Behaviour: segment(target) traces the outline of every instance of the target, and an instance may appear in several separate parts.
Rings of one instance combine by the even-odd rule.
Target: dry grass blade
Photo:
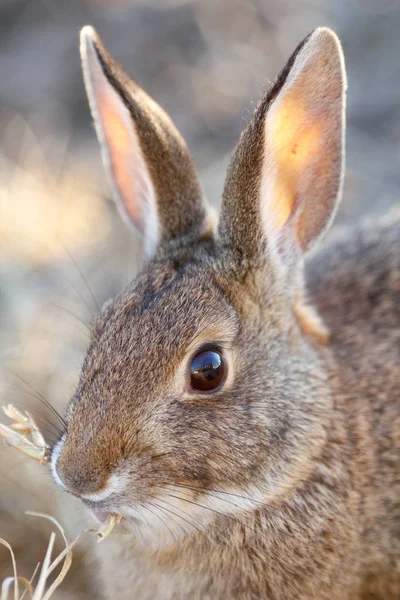
[[[32,599],[33,591],[33,587],[31,581],[30,581],[23,577],[19,576],[18,580],[25,588],[25,589],[22,595],[19,599],[19,600],[23,600],[27,591],[29,594],[30,599]]]
[[[0,436],[4,437],[10,446],[15,447],[25,454],[37,460],[43,464],[47,464],[49,459],[49,448],[44,439],[32,415],[27,411],[24,413],[20,412],[15,406],[10,404],[2,407],[5,414],[15,422],[8,426],[0,423]]]
[[[51,559],[51,555],[53,550],[55,539],[55,535],[52,531],[50,538],[45,558],[42,567],[39,578],[38,583],[33,596],[32,600],[43,600],[43,595],[45,588],[47,577],[47,571],[50,564]]]
[[[45,564],[43,565],[40,578],[44,577],[44,581],[46,581],[52,572],[64,558],[64,562],[61,571],[44,596],[38,596],[38,600],[49,600],[49,599],[62,582],[70,569],[72,562],[72,548],[83,536],[89,532],[89,529],[82,532],[69,544],[63,528],[56,519],[48,515],[31,511],[27,511],[26,514],[46,519],[55,525],[61,534],[65,544],[65,548],[63,552],[59,554],[57,558],[50,564],[46,567],[45,574],[43,575]],[[34,595],[32,600],[36,600],[36,596]]]
[[[71,566],[72,562],[72,549],[79,540],[91,530],[86,530],[82,532],[69,544],[64,531],[64,530],[57,520],[50,516],[45,514],[33,512],[27,512],[27,514],[40,517],[49,520],[58,530],[61,534],[65,544],[65,549],[51,562],[51,556],[53,551],[55,539],[55,534],[53,531],[51,534],[45,557],[35,589],[32,584],[40,565],[38,564],[30,580],[22,577],[18,577],[16,563],[14,553],[9,543],[0,538],[0,543],[9,550],[12,560],[14,576],[6,578],[2,583],[0,600],[9,600],[12,587],[14,588],[13,600],[24,600],[27,591],[31,600],[49,600],[53,595],[55,591],[63,581]],[[64,561],[60,572],[47,590],[46,589],[49,577],[54,570],[62,561]],[[24,586],[24,590],[21,596],[19,594],[19,589],[18,582]]]
[[[26,593],[26,591],[29,591],[30,595],[31,600],[32,598],[33,593],[33,589],[32,585],[37,573],[40,566],[40,564],[39,562],[36,566],[34,571],[29,581],[30,586],[31,586],[30,590],[28,590],[28,588],[25,589],[20,599],[20,600],[24,600]]]
[[[11,546],[8,542],[1,538],[0,539],[0,544],[4,546],[9,550],[11,557],[13,569],[14,577],[6,579],[3,583],[1,592],[1,600],[7,600],[8,596],[8,592],[12,583],[14,583],[14,600],[18,600],[19,596],[18,578],[16,562],[14,553]]]
[[[111,513],[104,522],[98,530],[97,533],[98,538],[98,542],[100,542],[110,535],[116,525],[120,523],[121,519],[121,515],[115,514],[116,513]]]
[[[8,577],[3,581],[1,593],[1,600],[7,600],[11,586],[14,585],[14,592],[15,590],[15,583],[17,580],[13,577]],[[15,594],[14,597],[15,599]]]

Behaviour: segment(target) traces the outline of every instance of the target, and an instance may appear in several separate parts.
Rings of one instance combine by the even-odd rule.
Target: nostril
[[[103,482],[104,478],[102,477],[94,476],[84,473],[59,465],[55,465],[53,472],[53,476],[59,485],[73,495],[85,500],[93,502],[98,502],[107,498],[112,492],[108,487],[107,480],[105,485]]]
[[[71,465],[59,462],[55,467],[56,478],[61,482],[62,487],[75,496],[94,502],[100,501],[109,496],[112,492],[108,490],[107,480],[104,484],[105,477],[101,475],[89,473],[73,464]]]

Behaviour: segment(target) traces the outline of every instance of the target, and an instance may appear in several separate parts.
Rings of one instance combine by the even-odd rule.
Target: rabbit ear
[[[107,52],[93,27],[83,27],[81,34],[81,52],[85,84],[91,109],[102,150],[103,161],[110,177],[116,201],[124,217],[142,233],[145,239],[145,251],[150,257],[159,243],[182,237],[198,237],[210,234],[206,203],[203,198],[197,175],[186,144],[168,116],[142,89],[135,84]]]
[[[223,240],[248,256],[258,253],[266,246],[282,254],[307,251],[327,228],[334,214],[342,188],[345,94],[346,82],[343,57],[340,43],[335,33],[326,28],[318,28],[299,45],[273,86],[263,99],[239,141],[229,168],[224,193],[220,225],[220,234]]]

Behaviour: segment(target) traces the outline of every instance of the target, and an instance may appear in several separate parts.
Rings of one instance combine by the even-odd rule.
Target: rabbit
[[[76,391],[66,410],[66,430],[51,450],[51,471],[58,487],[80,498],[99,521],[114,513],[122,516],[121,524],[131,535],[112,535],[97,547],[102,590],[106,598],[124,600],[343,600],[400,598],[400,219],[398,213],[352,228],[341,229],[319,248],[315,248],[333,220],[340,199],[343,181],[346,77],[341,45],[334,31],[321,26],[301,42],[268,92],[264,96],[238,142],[229,165],[218,222],[205,200],[188,148],[168,116],[113,60],[93,28],[86,26],[80,36],[85,84],[106,170],[118,206],[125,221],[142,234],[144,262],[141,272],[117,297],[107,302],[93,323],[91,339]]]

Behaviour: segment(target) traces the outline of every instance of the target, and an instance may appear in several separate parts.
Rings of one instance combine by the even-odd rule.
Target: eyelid
[[[187,351],[185,356],[191,356],[192,360],[198,353],[206,351],[210,349],[215,349],[223,353],[229,350],[231,344],[227,341],[215,340],[205,341],[201,342],[193,348],[192,348],[191,352]]]
[[[239,332],[239,323],[236,316],[230,315],[230,317],[223,320],[217,320],[214,323],[206,322],[202,328],[199,324],[199,332],[188,344],[185,349],[185,358],[197,351],[207,344],[220,346],[223,350],[227,350],[231,347]]]

